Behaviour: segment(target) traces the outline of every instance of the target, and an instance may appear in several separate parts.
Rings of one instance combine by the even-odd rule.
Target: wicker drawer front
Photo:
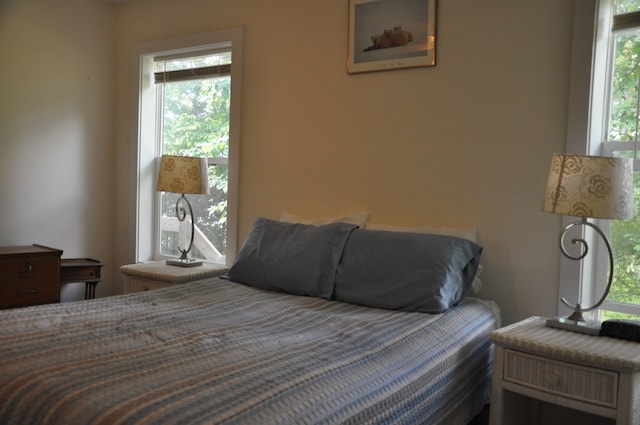
[[[617,403],[618,373],[606,370],[583,367],[575,364],[556,361],[507,349],[505,349],[504,380],[526,386],[530,388],[574,399],[607,407],[615,408]]]
[[[162,282],[145,279],[138,278],[134,277],[129,277],[128,282],[128,286],[126,289],[127,293],[141,292],[167,287],[173,285],[168,282]]]

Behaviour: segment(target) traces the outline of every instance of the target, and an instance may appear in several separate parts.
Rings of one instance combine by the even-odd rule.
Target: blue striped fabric
[[[489,334],[495,327],[494,315],[479,302],[469,300],[441,315],[380,310],[316,298],[273,293],[216,278],[148,292],[78,302],[0,311],[0,424],[154,424],[389,424],[466,424],[488,401],[492,354]]]

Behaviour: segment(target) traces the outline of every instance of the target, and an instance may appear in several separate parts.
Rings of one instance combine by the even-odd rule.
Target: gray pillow
[[[259,217],[255,222],[227,276],[231,280],[258,288],[295,294],[321,297],[329,299],[333,293],[336,270],[347,238],[356,225],[344,223],[335,223],[319,226],[279,222]]]
[[[481,257],[482,247],[468,240],[442,235],[392,232],[356,229],[351,234],[346,244],[336,277],[334,298],[340,301],[388,309],[437,313],[445,311],[463,299],[473,280]]]

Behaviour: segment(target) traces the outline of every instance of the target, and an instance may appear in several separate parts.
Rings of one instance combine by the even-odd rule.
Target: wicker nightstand
[[[491,414],[491,425],[535,423],[553,423],[558,414],[569,417],[571,423],[640,424],[640,343],[604,337],[592,336],[546,327],[544,318],[533,317],[491,333],[491,338],[495,345]],[[548,412],[553,412],[550,420]]]
[[[177,284],[184,283],[216,276],[226,273],[229,269],[223,266],[206,263],[201,266],[195,267],[181,267],[166,265],[164,261],[153,262],[124,265],[120,269],[125,276],[124,292],[127,293],[147,291]]]

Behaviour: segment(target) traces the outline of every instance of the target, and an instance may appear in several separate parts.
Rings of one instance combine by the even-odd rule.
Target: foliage
[[[640,5],[638,0],[616,0],[616,6],[615,13],[620,14],[627,13],[635,11],[640,10]]]

